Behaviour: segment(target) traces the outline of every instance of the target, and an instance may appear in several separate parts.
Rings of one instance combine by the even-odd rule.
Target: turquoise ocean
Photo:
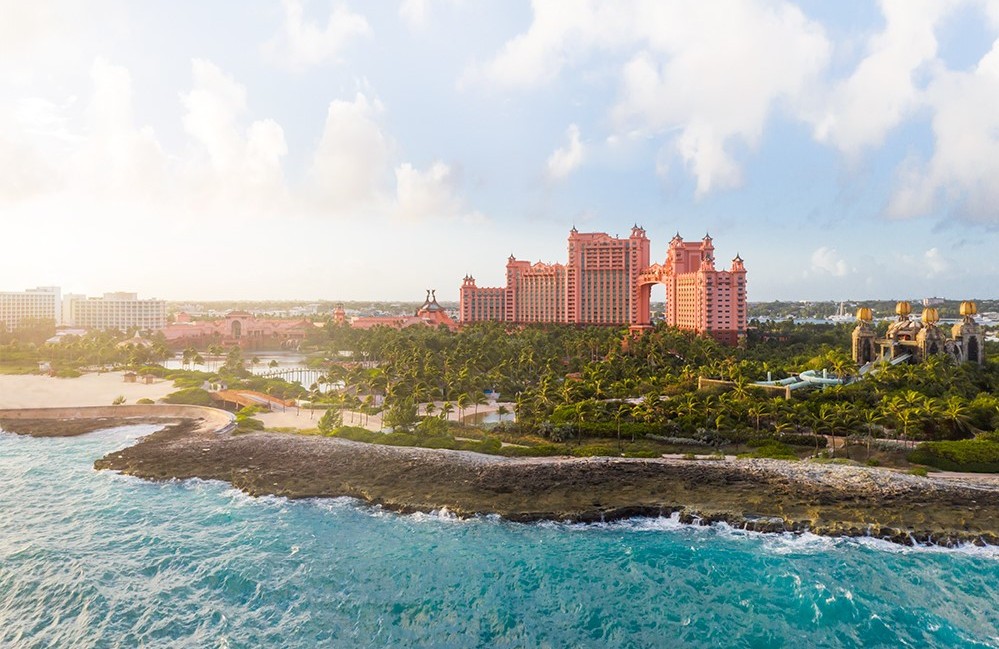
[[[0,647],[856,647],[999,647],[999,548],[904,548],[878,541],[748,533],[725,526],[692,527],[670,519],[639,519],[599,525],[515,524],[492,518],[457,520],[446,514],[397,515],[348,499],[290,501],[274,497],[251,498],[222,483],[196,480],[152,483],[91,468],[94,460],[153,429],[134,425],[73,438],[35,439],[0,432]]]

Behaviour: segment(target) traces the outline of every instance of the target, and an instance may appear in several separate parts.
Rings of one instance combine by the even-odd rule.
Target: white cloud
[[[580,130],[576,124],[571,124],[566,131],[568,141],[565,147],[558,148],[550,155],[547,161],[547,174],[550,179],[561,180],[567,177],[583,163],[585,155],[584,146],[580,137]]]
[[[429,9],[429,0],[403,0],[400,5],[399,10],[399,15],[408,26],[412,29],[420,29],[425,26]]]
[[[994,181],[999,175],[999,39],[971,72],[940,70],[925,93],[925,102],[933,111],[932,124],[934,147],[931,158],[923,163],[913,158],[899,170],[896,188],[888,208],[889,215],[900,217],[925,215],[936,209],[943,199],[953,206],[953,216],[969,220],[996,223],[999,219],[995,206],[999,203],[999,185]]]
[[[337,5],[332,7],[325,27],[321,27],[314,22],[305,19],[302,0],[283,0],[284,24],[280,32],[262,46],[265,55],[294,69],[300,69],[319,64],[340,62],[340,53],[352,39],[371,35],[371,29],[364,16],[351,12],[345,5]]]
[[[320,201],[323,212],[346,213],[358,208],[374,206],[385,201],[388,190],[388,174],[395,147],[394,143],[382,130],[379,120],[384,108],[378,99],[370,99],[359,91],[353,101],[337,100],[330,102],[321,140],[314,156],[310,172],[311,190]]]
[[[815,250],[812,254],[810,259],[811,265],[810,271],[819,274],[827,274],[836,277],[843,277],[849,273],[849,268],[846,261],[839,256],[838,251],[834,248],[824,246]]]
[[[949,269],[950,265],[940,252],[938,248],[934,247],[924,252],[923,260],[926,277],[933,277],[944,273]]]
[[[534,1],[534,19],[528,30],[507,42],[490,62],[468,69],[464,80],[479,80],[502,87],[530,87],[550,81],[563,70],[599,51],[626,58],[620,70],[623,78],[617,102],[611,112],[616,129],[622,134],[637,130],[664,138],[695,175],[699,196],[718,188],[735,187],[741,180],[740,166],[730,152],[734,143],[755,147],[769,117],[779,104],[796,105],[810,90],[828,61],[830,46],[821,27],[788,2],[771,1],[692,3],[643,0],[627,3],[565,2],[561,3]]]
[[[420,30],[427,27],[433,4],[444,4],[439,0],[402,0],[399,7],[399,16],[408,27],[412,30]],[[460,4],[462,0],[449,0],[449,4],[454,5]]]
[[[182,122],[194,145],[193,157],[186,161],[188,178],[191,183],[192,198],[219,201],[224,205],[254,204],[262,207],[282,202],[285,198],[286,190],[281,160],[288,153],[282,127],[271,119],[253,121],[244,133],[239,125],[247,110],[245,88],[211,62],[197,59],[192,62],[193,86],[191,92],[180,95],[185,111]]]
[[[827,107],[815,116],[815,137],[820,141],[829,143],[851,156],[859,154],[863,148],[880,145],[888,132],[920,107],[921,89],[917,84],[917,76],[926,70],[936,59],[938,47],[935,31],[940,21],[959,3],[954,0],[882,0],[881,7],[885,22],[884,30],[872,36],[868,44],[868,52],[850,76],[828,88],[823,104]]]
[[[457,196],[455,177],[450,167],[441,161],[436,161],[425,171],[421,172],[408,163],[404,163],[396,168],[397,215],[406,220],[449,219],[462,217],[477,219],[482,215],[474,214],[466,214],[461,199]]]

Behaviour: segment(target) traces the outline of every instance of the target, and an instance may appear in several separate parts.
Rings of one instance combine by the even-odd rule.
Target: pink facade
[[[305,339],[307,332],[313,328],[312,323],[306,320],[287,320],[258,318],[245,311],[231,311],[223,320],[209,321],[195,321],[186,313],[178,313],[174,322],[166,326],[163,333],[169,345],[176,348],[192,347],[203,349],[211,345],[220,345],[226,347],[237,346],[244,349],[268,349],[295,348]]]
[[[506,288],[477,287],[474,278],[466,275],[460,293],[460,318],[462,322],[501,321],[516,323],[546,323],[628,325],[639,330],[651,324],[650,294],[652,285],[663,284],[666,288],[666,323],[672,326],[710,335],[727,344],[735,344],[746,329],[746,270],[740,257],[735,258],[730,269],[719,271],[714,267],[714,245],[709,235],[699,242],[685,242],[677,234],[670,242],[665,263],[650,265],[649,241],[643,229],[635,225],[629,238],[614,238],[602,233],[579,233],[574,227],[568,237],[568,264],[533,264],[510,257],[507,262]]]
[[[401,329],[411,326],[427,326],[436,327],[442,325],[455,331],[459,326],[447,312],[436,302],[435,291],[428,289],[426,300],[413,316],[382,316],[360,317],[354,318],[350,323],[350,327],[358,329],[369,329],[379,326]],[[334,322],[340,324],[345,323],[343,307],[338,305],[337,309],[334,313]]]

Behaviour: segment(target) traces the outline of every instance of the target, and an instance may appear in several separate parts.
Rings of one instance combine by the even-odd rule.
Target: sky
[[[400,2],[319,0],[88,0],[0,0],[0,291],[51,285],[90,296],[120,289],[163,299],[421,300],[427,287],[454,301],[466,273],[481,286],[503,285],[507,257],[564,264],[569,228],[626,236],[636,222],[649,232],[653,261],[663,261],[668,239],[713,237],[720,267],[738,254],[746,261],[749,301],[999,297],[999,0],[804,0],[626,1],[404,0]]]

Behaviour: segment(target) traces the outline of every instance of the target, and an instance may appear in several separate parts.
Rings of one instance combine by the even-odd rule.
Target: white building
[[[7,330],[18,329],[25,321],[36,320],[50,321],[54,326],[62,320],[62,306],[59,287],[39,287],[21,292],[0,292],[0,324]]]
[[[166,301],[156,299],[147,299],[139,300],[136,293],[115,292],[105,294],[101,297],[85,298],[79,295],[67,301],[63,322],[68,325],[88,329],[115,329],[125,331],[134,328],[141,330],[160,330],[166,326]]]

